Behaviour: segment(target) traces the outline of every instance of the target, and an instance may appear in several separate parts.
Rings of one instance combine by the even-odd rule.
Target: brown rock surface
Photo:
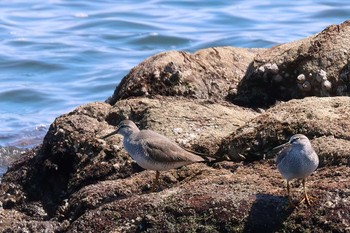
[[[202,99],[221,100],[225,99],[228,95],[234,95],[237,91],[237,86],[244,75],[249,64],[253,59],[257,51],[264,51],[264,49],[249,49],[229,47],[214,47],[200,50],[193,54],[181,51],[171,51],[158,54],[147,59],[131,70],[129,74],[125,76],[111,98],[107,101],[114,105],[118,100],[138,96],[145,96],[150,97],[155,95],[174,96],[182,96]]]
[[[233,99],[233,102],[240,105],[255,106],[269,106],[275,103],[276,100],[289,100],[295,98],[302,98],[306,96],[325,96],[350,95],[350,73],[349,69],[350,53],[349,49],[350,41],[350,20],[338,25],[331,25],[321,32],[313,36],[297,41],[276,46],[257,54],[250,68],[238,87],[237,97]]]
[[[105,103],[90,103],[59,117],[53,122],[41,146],[28,152],[13,164],[3,178],[0,187],[0,232],[143,232],[312,232],[350,232],[350,155],[349,97],[314,97],[278,103],[266,111],[240,107],[224,100],[229,99],[251,107],[260,106],[269,106],[277,100],[304,97],[296,89],[295,77],[277,76],[281,66],[274,66],[277,58],[285,57],[283,61],[302,72],[322,67],[330,56],[334,41],[334,66],[329,66],[326,75],[334,85],[328,93],[332,95],[340,94],[332,88],[340,85],[342,74],[348,74],[342,69],[337,80],[336,74],[342,66],[342,55],[336,52],[349,45],[347,39],[348,23],[344,23],[337,29],[333,26],[313,37],[265,50],[255,50],[231,48],[212,48],[199,51],[194,54],[175,52],[163,53],[148,59],[135,68],[126,76],[109,101],[112,105]],[[131,160],[122,147],[121,137],[115,136],[102,141],[100,137],[110,132],[121,119],[132,119],[143,129],[151,129],[163,134],[185,147],[221,158],[230,157],[232,161],[226,161],[194,164],[161,173],[159,191],[152,193],[148,192],[155,172],[144,170]],[[309,193],[316,198],[311,208],[301,205],[296,208],[289,208],[283,181],[274,164],[271,148],[287,140],[293,133],[304,133],[310,138],[321,159],[321,166],[308,180]],[[300,181],[294,181],[292,191],[295,200],[301,197]],[[278,81],[278,90],[285,88],[285,96],[271,90],[271,78]],[[320,40],[319,54],[307,49],[310,42]],[[308,95],[323,95],[318,88],[313,87]],[[252,76],[254,72],[262,76]]]
[[[286,232],[304,231],[319,232],[345,232],[349,230],[349,217],[350,185],[345,180],[350,174],[349,167],[340,166],[329,169],[320,168],[308,181],[310,192],[316,199],[312,208],[301,206],[295,209],[290,209],[285,194],[284,184],[275,167],[268,162],[250,164],[246,165],[229,162],[222,162],[213,167],[209,167],[203,164],[191,165],[191,170],[196,169],[196,174],[176,184],[172,187],[159,192],[145,195],[131,193],[128,197],[121,198],[110,198],[92,211],[87,212],[70,225],[70,232],[79,232],[83,229],[87,231],[132,232],[150,231],[155,232],[271,232],[277,231]],[[293,189],[294,198],[298,199],[302,195],[299,185]],[[97,192],[98,187],[90,187],[90,194]],[[124,179],[122,187],[129,182]],[[137,179],[142,175],[138,174]],[[111,185],[115,187],[120,185]]]
[[[232,159],[241,159],[242,155],[249,161],[263,159],[266,157],[271,157],[271,149],[277,144],[281,144],[289,140],[289,137],[297,133],[301,133],[307,135],[311,140],[320,158],[320,166],[344,164],[350,167],[350,97],[341,97],[323,98],[309,97],[298,100],[293,100],[283,103],[278,104],[237,130],[229,137],[225,141],[222,146],[227,149],[227,152]]]
[[[131,194],[142,193],[149,190],[153,176],[147,172],[139,182],[133,174],[139,174],[143,170],[132,161],[122,148],[120,137],[112,137],[106,142],[98,138],[114,129],[114,125],[122,119],[129,118],[139,123],[141,128],[151,128],[166,135],[183,146],[207,153],[217,154],[223,137],[229,136],[231,132],[259,114],[254,111],[227,103],[221,104],[198,100],[190,101],[186,99],[167,97],[161,97],[153,99],[143,98],[123,100],[118,102],[113,106],[103,103],[93,103],[82,106],[71,112],[56,119],[51,126],[42,146],[13,164],[8,173],[4,176],[0,196],[4,209],[13,209],[24,214],[22,220],[27,221],[28,216],[32,216],[36,219],[50,219],[61,222],[68,219],[73,221],[88,210],[100,205],[99,200],[120,199]],[[185,170],[174,176],[166,176],[159,187],[166,188],[170,187],[194,172]],[[92,193],[87,187],[91,184],[98,186],[99,194]],[[39,222],[29,223],[28,229],[37,229]],[[123,183],[128,178],[130,183]],[[87,195],[83,199],[81,195]],[[160,113],[163,117],[159,118]]]

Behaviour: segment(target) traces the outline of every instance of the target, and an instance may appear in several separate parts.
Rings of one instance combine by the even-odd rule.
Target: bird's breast
[[[289,180],[297,178],[304,178],[308,176],[314,171],[315,171],[318,166],[318,158],[316,153],[312,150],[306,150],[306,148],[299,147],[301,148],[293,148],[283,159],[277,166],[279,170],[285,179]]]

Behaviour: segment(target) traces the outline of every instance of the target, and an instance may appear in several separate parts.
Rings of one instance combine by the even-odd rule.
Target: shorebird
[[[121,134],[123,137],[123,144],[125,149],[128,153],[142,168],[156,171],[156,175],[151,190],[153,192],[157,185],[160,173],[160,171],[168,170],[197,162],[207,161],[208,159],[190,152],[173,142],[165,136],[151,130],[140,130],[132,120],[124,120],[119,123],[116,130],[101,138],[104,139],[115,134]]]
[[[292,136],[288,142],[274,148],[277,149],[284,148],[277,156],[276,160],[276,164],[279,171],[287,182],[287,189],[289,202],[292,206],[292,200],[290,194],[290,188],[289,181],[294,180],[292,179],[302,178],[303,189],[304,193],[304,198],[298,203],[306,202],[306,204],[310,206],[310,199],[307,194],[306,187],[306,178],[312,174],[317,168],[319,164],[319,159],[311,144],[309,140],[305,135],[301,134],[297,134]]]

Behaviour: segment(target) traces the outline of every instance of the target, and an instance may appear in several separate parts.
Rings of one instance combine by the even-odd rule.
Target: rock
[[[161,53],[147,59],[131,70],[129,74],[123,78],[120,84],[116,89],[112,97],[106,101],[113,105],[119,100],[137,96],[142,96],[151,97],[156,95],[173,96],[182,96],[200,99],[223,100],[227,97],[228,93],[234,96],[238,84],[244,75],[249,64],[257,52],[265,49],[251,49],[227,47],[214,47],[200,50],[193,54],[185,52],[173,51]]]
[[[294,230],[310,230],[321,231],[344,229],[349,226],[349,219],[346,211],[348,207],[350,188],[348,182],[344,182],[350,174],[349,163],[349,130],[347,125],[349,101],[349,97],[319,98],[309,98],[281,103],[263,113],[259,113],[229,104],[224,105],[169,97],[160,97],[156,99],[140,98],[119,101],[113,106],[101,103],[94,103],[82,106],[70,113],[57,118],[50,128],[41,148],[14,164],[5,176],[0,188],[0,201],[4,202],[4,197],[11,195],[16,200],[13,205],[0,210],[0,214],[6,216],[15,213],[17,217],[13,219],[5,218],[6,224],[0,227],[1,230],[22,227],[31,231],[39,231],[43,228],[67,232],[97,231],[131,232],[140,231],[165,231],[180,232],[185,230],[211,232],[224,232]],[[266,160],[243,152],[245,159],[256,162],[246,163],[229,161],[207,164],[195,164],[161,173],[159,192],[149,193],[150,185],[154,176],[154,171],[144,171],[132,162],[120,145],[120,137],[111,137],[106,143],[100,143],[97,138],[113,130],[114,119],[121,119],[126,117],[136,120],[142,128],[151,128],[176,140],[191,130],[189,126],[193,125],[202,130],[198,136],[199,140],[190,141],[189,144],[204,151],[218,151],[217,156],[227,147],[226,141],[233,143],[245,140],[248,145],[254,144],[254,136],[259,135],[268,144],[256,144],[263,151],[287,140],[290,134],[298,131],[314,137],[312,142],[321,159],[321,167],[308,180],[309,193],[318,200],[310,209],[302,205],[296,209],[289,209],[283,181],[272,160],[266,155]],[[294,199],[300,196],[300,182],[293,182]],[[177,125],[184,130],[180,133],[174,133],[171,129]],[[87,109],[94,110],[96,114],[86,114]],[[328,150],[320,150],[329,142]],[[211,128],[211,124],[217,124],[222,127]],[[298,125],[296,115],[304,126]],[[165,116],[161,119],[156,117],[161,113]],[[209,120],[206,114],[216,116]],[[100,116],[99,120],[95,120],[92,116]],[[221,145],[220,138],[225,139]],[[231,131],[237,132],[230,136]],[[80,146],[75,146],[78,141]]]
[[[104,184],[104,180],[115,180],[124,179],[144,170],[134,163],[122,148],[120,137],[112,137],[106,142],[98,138],[111,131],[120,120],[127,118],[132,119],[143,128],[150,128],[163,134],[185,147],[201,152],[219,156],[221,138],[229,136],[232,131],[243,125],[246,121],[255,117],[258,113],[250,109],[242,108],[226,102],[221,104],[198,100],[191,100],[169,97],[160,97],[154,99],[142,98],[123,100],[119,101],[113,106],[103,103],[93,103],[84,105],[69,113],[57,118],[50,127],[42,145],[21,161],[16,162],[4,177],[0,195],[5,209],[16,209],[29,215],[34,215],[38,218],[53,219],[75,219],[89,209],[97,205],[99,198],[95,196],[89,191],[87,198],[75,198],[87,185],[101,182],[100,190],[104,190],[100,195],[103,200],[108,197],[113,198],[119,197],[110,185]],[[123,197],[125,192],[131,194],[150,190],[148,186],[152,181],[148,177],[142,186],[138,186],[130,191],[121,190]],[[185,178],[170,177],[171,184]],[[173,128],[182,128],[181,133],[174,133]],[[132,178],[129,184],[133,185],[136,178]],[[168,187],[166,181],[163,186]]]
[[[170,188],[146,195],[130,194],[126,197],[109,198],[101,201],[101,204],[92,211],[88,211],[70,225],[70,232],[80,232],[82,228],[87,231],[103,231],[126,232],[145,231],[160,232],[164,231],[171,232],[197,231],[206,232],[272,232],[280,230],[291,231],[301,230],[309,231],[324,232],[330,229],[345,230],[349,225],[349,218],[347,210],[350,199],[349,192],[349,185],[341,180],[350,175],[349,168],[344,166],[335,167],[333,171],[322,168],[308,180],[309,193],[316,198],[315,206],[310,209],[304,206],[296,209],[289,209],[284,184],[276,168],[268,162],[258,163],[253,163],[247,166],[230,162],[222,162],[216,165],[225,169],[211,168],[203,164],[190,165],[199,172]],[[302,193],[295,187],[301,187],[294,184],[292,192],[295,196],[301,197]],[[91,187],[91,194],[100,189],[96,187]],[[334,171],[341,176],[334,179],[333,174]],[[123,180],[124,185],[130,181]],[[112,189],[119,186],[113,184]],[[137,174],[138,179],[143,174]]]
[[[15,210],[8,210],[0,209],[0,228],[1,232],[59,232],[65,230],[65,226],[67,222],[60,223],[56,221],[41,221],[36,220],[31,217],[19,212]]]
[[[315,149],[320,158],[320,166],[345,164],[350,167],[350,97],[344,97],[322,98],[311,97],[300,100],[293,100],[275,105],[262,114],[238,129],[231,136],[226,139],[222,146],[227,149],[228,155],[235,160],[240,160],[242,156],[248,161],[260,160],[274,156],[272,149],[278,145],[288,141],[293,134],[302,133],[309,137],[314,145],[315,143]]]
[[[313,36],[297,41],[276,46],[270,49],[258,52],[246,74],[238,86],[237,95],[231,100],[236,104],[246,106],[268,107],[274,104],[278,100],[286,101],[291,99],[300,98],[307,96],[325,96],[350,95],[349,66],[350,54],[348,50],[350,42],[350,20],[338,25],[331,25],[321,32]],[[298,87],[300,74],[304,75],[311,88],[307,87],[307,91],[302,88]],[[283,80],[275,79],[276,74],[281,76]],[[275,68],[271,69],[273,63]],[[324,83],[325,79],[328,82]]]

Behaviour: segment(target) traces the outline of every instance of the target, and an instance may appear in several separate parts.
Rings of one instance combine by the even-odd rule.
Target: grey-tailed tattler
[[[306,187],[306,178],[312,174],[317,168],[319,164],[319,159],[311,144],[309,140],[305,135],[301,134],[297,134],[292,136],[288,142],[279,146],[274,148],[275,149],[285,148],[277,155],[276,164],[279,171],[287,182],[287,189],[289,202],[292,206],[292,199],[290,195],[290,186],[289,181],[294,179],[301,178],[302,180],[304,194],[304,198],[298,203],[305,201],[307,205],[310,205],[310,199],[307,194]]]
[[[173,142],[165,136],[151,130],[140,130],[132,120],[124,120],[119,123],[116,130],[101,138],[104,139],[115,134],[121,134],[123,137],[123,144],[125,149],[129,154],[142,168],[156,171],[156,175],[151,190],[152,192],[156,187],[161,170],[162,171],[180,167],[186,165],[197,162],[208,161],[208,158],[192,153]]]

